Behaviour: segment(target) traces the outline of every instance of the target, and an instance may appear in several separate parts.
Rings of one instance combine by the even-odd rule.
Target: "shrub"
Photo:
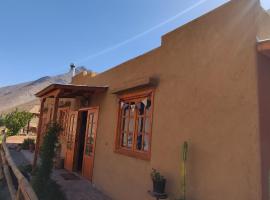
[[[22,149],[27,150],[25,149],[29,149],[29,145],[31,144],[35,144],[35,140],[31,138],[27,138],[25,139],[24,139],[23,143],[21,145]]]
[[[16,110],[6,115],[2,121],[2,122],[8,130],[7,133],[7,135],[14,135],[18,134],[21,129],[26,126],[29,121],[33,118],[33,114],[25,111],[20,111]]]
[[[61,191],[59,186],[50,178],[52,172],[53,164],[53,159],[55,155],[55,151],[56,145],[58,141],[58,135],[61,130],[61,128],[57,123],[50,124],[47,133],[45,134],[43,143],[41,147],[41,152],[40,156],[41,162],[40,166],[37,167],[32,183],[34,189],[40,200],[58,200],[65,199],[64,195]]]
[[[160,171],[159,173],[156,169],[152,169],[151,176],[152,180],[155,181],[161,181],[165,179],[160,173]]]
[[[26,164],[28,165],[22,165],[18,166],[18,168],[25,177],[26,179],[27,177],[28,181],[30,180],[32,169],[32,165],[30,164]]]

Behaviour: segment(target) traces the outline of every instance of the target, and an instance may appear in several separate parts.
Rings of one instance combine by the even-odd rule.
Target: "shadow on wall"
[[[259,122],[261,150],[261,165],[262,169],[261,173],[262,179],[262,193],[263,197],[262,200],[268,200],[269,198],[269,188],[270,186],[268,182],[269,182],[270,170],[270,158],[269,154],[270,150],[270,58],[260,54],[258,54],[258,92],[259,114]]]

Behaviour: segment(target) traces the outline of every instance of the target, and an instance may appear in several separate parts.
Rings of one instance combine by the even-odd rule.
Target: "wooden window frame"
[[[153,123],[154,103],[154,90],[152,87],[151,89],[143,90],[139,92],[129,92],[128,94],[120,95],[118,97],[118,108],[117,123],[117,127],[116,131],[115,138],[114,152],[131,157],[144,160],[150,160],[151,158],[152,128]],[[148,151],[144,152],[142,151],[136,150],[137,137],[136,137],[138,133],[138,125],[137,121],[138,117],[135,118],[134,123],[134,130],[135,134],[133,134],[133,140],[131,149],[126,148],[121,146],[121,139],[122,135],[121,130],[122,121],[121,102],[125,101],[129,101],[147,97],[149,97],[150,95],[151,101],[151,109],[149,117],[149,147]]]
[[[59,108],[58,111],[58,122],[61,126],[62,124],[62,131],[60,133],[61,136],[66,136],[68,127],[69,119],[69,113],[70,109],[67,107],[63,108]],[[61,114],[63,114],[64,112],[64,116],[61,116]],[[61,118],[62,117],[64,118]]]

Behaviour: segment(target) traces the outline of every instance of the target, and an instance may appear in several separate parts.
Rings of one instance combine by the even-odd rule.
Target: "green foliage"
[[[65,199],[59,187],[55,182],[51,180],[50,176],[52,172],[53,164],[53,159],[55,155],[55,151],[56,145],[58,141],[58,135],[61,130],[61,128],[58,124],[55,123],[51,124],[50,123],[47,133],[45,134],[43,144],[42,144],[40,157],[41,159],[41,163],[38,167],[33,178],[32,184],[35,191],[39,198],[39,199],[44,200],[52,200]]]
[[[18,168],[23,174],[26,173],[31,173],[32,171],[32,165],[30,164],[26,164],[28,165],[22,165],[18,166]]]
[[[50,179],[47,183],[45,187],[46,188],[45,192],[46,191],[44,196],[43,197],[39,197],[40,200],[66,200],[66,196],[65,195],[62,191],[60,186],[53,180]]]
[[[151,177],[153,181],[157,181],[157,182],[161,181],[165,179],[164,176],[161,175],[160,172],[159,172],[155,169],[153,168],[151,173]]]
[[[187,161],[188,154],[187,156],[188,152],[188,142],[185,141],[183,144],[182,149],[182,159],[184,162]]]
[[[16,108],[16,110],[8,114],[2,119],[5,126],[8,130],[7,135],[14,135],[18,134],[21,129],[26,126],[29,121],[33,118],[33,114],[25,111],[18,111]]]
[[[0,119],[0,127],[4,126],[5,124],[5,120],[3,116],[1,114]]]
[[[22,149],[26,149],[24,150],[29,149],[29,145],[31,144],[35,144],[35,140],[31,138],[28,138],[24,139],[23,143],[21,145]]]
[[[25,177],[25,179],[26,177],[29,182],[30,180],[30,178],[32,170],[32,165],[30,164],[26,164],[28,165],[22,165],[18,166],[18,168]]]

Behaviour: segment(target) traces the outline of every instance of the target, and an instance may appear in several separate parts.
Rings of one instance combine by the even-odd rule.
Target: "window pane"
[[[149,134],[150,130],[150,119],[151,118],[147,117],[145,119],[145,132],[148,132]]]
[[[129,123],[129,132],[134,132],[135,123],[134,122],[134,118],[132,118],[134,117],[130,118]]]
[[[130,148],[132,147],[133,141],[133,133],[131,132],[129,132],[128,137],[128,142],[127,147]]]
[[[89,116],[89,123],[88,121],[89,125],[87,135],[86,143],[85,154],[87,155],[91,155],[89,154],[93,153],[94,136],[94,115],[92,112]]]
[[[127,131],[128,125],[128,118],[122,118],[122,131]]]
[[[131,102],[130,105],[130,117],[133,117],[135,112],[135,108],[136,108],[135,102]]]
[[[125,147],[127,146],[127,136],[126,132],[123,132],[122,135],[122,146]]]
[[[129,104],[127,103],[121,102],[122,116],[127,116],[128,114],[129,108]]]
[[[145,133],[144,136],[144,151],[149,151],[149,133]]]
[[[138,102],[140,103],[137,103],[138,114],[140,115],[144,115],[145,111],[145,104],[142,102]]]
[[[138,132],[143,132],[144,120],[144,118],[143,117],[139,117],[138,120]]]
[[[151,113],[152,104],[151,99],[147,99],[146,104],[146,115],[148,115],[148,117]]]
[[[136,149],[138,150],[142,150],[142,138],[143,134],[141,132],[137,134],[137,140]]]

